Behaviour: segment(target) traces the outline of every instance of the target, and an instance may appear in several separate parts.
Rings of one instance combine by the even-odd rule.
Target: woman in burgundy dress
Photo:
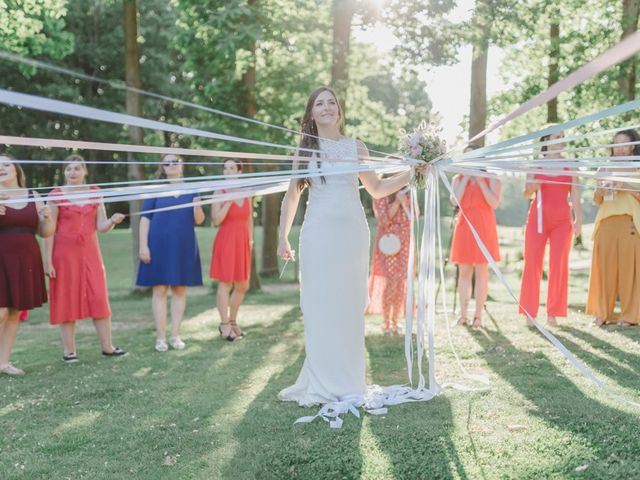
[[[6,155],[0,155],[0,242],[2,246],[0,250],[0,373],[11,375],[24,375],[24,371],[9,364],[10,354],[17,334],[20,312],[27,311],[40,306],[47,301],[43,267],[39,246],[34,234],[46,237],[52,235],[55,227],[50,217],[50,211],[39,199],[38,194],[25,188],[25,176],[21,167],[13,158]],[[3,202],[17,201],[15,204]]]

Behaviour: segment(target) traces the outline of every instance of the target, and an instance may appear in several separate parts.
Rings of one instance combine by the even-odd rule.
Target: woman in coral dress
[[[404,189],[389,196],[374,200],[373,205],[374,212],[378,225],[373,250],[373,254],[368,288],[369,296],[368,314],[383,314],[383,331],[385,335],[398,333],[398,318],[404,315],[406,300],[406,284],[409,255],[411,222],[410,217],[410,196],[408,190]],[[395,236],[399,241],[399,250],[393,253],[381,251],[380,244],[382,237],[390,235]]]
[[[548,324],[557,325],[556,317],[563,317],[567,316],[568,300],[568,265],[573,236],[580,236],[582,224],[582,210],[580,200],[580,189],[576,179],[570,175],[554,175],[536,174],[528,177],[523,195],[527,198],[532,198],[525,229],[524,265],[521,284],[519,313],[530,315],[534,320],[538,314],[544,255],[547,243],[550,251],[549,260],[548,290],[546,307]],[[561,152],[566,146],[561,142],[542,147],[544,158],[550,160],[562,160]],[[564,138],[564,132],[558,132],[541,138],[541,142]],[[528,315],[527,324],[532,324]]]
[[[237,317],[240,306],[249,286],[251,259],[251,246],[253,242],[253,217],[250,197],[213,204],[211,212],[213,225],[220,227],[214,241],[210,272],[210,278],[218,280],[216,302],[221,320],[219,330],[222,337],[230,341],[241,339],[244,334],[237,324]],[[237,178],[242,172],[242,164],[239,160],[229,159],[224,162],[224,168],[223,172],[226,178]]]
[[[21,167],[13,158],[6,155],[0,155],[0,373],[8,375],[24,375],[24,371],[9,363],[11,351],[17,334],[21,313],[40,306],[47,301],[47,296],[40,248],[35,237],[36,233],[43,237],[52,236],[54,228],[49,209],[38,198],[38,194],[25,188],[25,176]],[[14,203],[5,204],[1,202],[14,200]]]
[[[49,278],[50,296],[50,325],[60,325],[64,349],[63,358],[64,362],[74,362],[78,361],[75,337],[75,321],[88,318],[92,319],[100,342],[103,355],[109,357],[126,355],[125,351],[112,345],[111,318],[105,272],[96,231],[108,232],[125,218],[122,214],[116,213],[107,219],[105,208],[98,196],[79,200],[65,199],[63,195],[70,195],[90,191],[98,191],[99,187],[88,187],[83,183],[88,172],[82,156],[72,155],[65,160],[64,171],[66,186],[54,189],[49,196],[49,203],[56,226],[55,235],[45,240],[45,272]]]
[[[500,203],[501,185],[497,179],[458,174],[454,177],[452,186],[455,196],[459,199],[461,210],[458,215],[453,233],[450,257],[450,261],[458,266],[459,281],[458,285],[460,306],[460,316],[457,324],[468,325],[467,313],[469,301],[473,290],[475,294],[475,311],[472,326],[480,328],[482,321],[482,314],[485,302],[488,295],[488,280],[489,276],[488,261],[480,249],[466,220],[471,223],[493,259],[499,261],[500,257],[495,210]],[[475,271],[475,288],[471,285]]]

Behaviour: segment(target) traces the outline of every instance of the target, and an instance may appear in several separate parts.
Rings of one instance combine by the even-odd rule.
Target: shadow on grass
[[[295,351],[301,349],[301,344],[283,338],[285,349],[282,353],[282,358],[297,358],[271,376],[260,393],[255,396],[244,412],[241,420],[235,427],[230,436],[237,446],[233,457],[226,462],[220,478],[255,479],[311,478],[316,479],[359,478],[361,459],[359,446],[362,421],[350,415],[345,415],[342,430],[333,430],[320,418],[310,424],[294,425],[295,420],[302,416],[315,415],[320,407],[302,408],[291,402],[282,402],[276,399],[278,392],[295,381],[305,358],[303,350],[295,357]]]
[[[555,336],[583,363],[589,368],[598,372],[597,376],[605,375],[611,380],[619,385],[636,391],[640,386],[640,375],[630,367],[618,362],[614,362],[606,358],[602,355],[587,351],[567,337],[556,332]]]
[[[512,361],[507,361],[495,355],[484,355],[489,367],[526,399],[530,414],[538,417],[551,427],[567,432],[587,443],[590,449],[597,458],[589,465],[588,478],[630,478],[636,476],[640,465],[635,446],[635,439],[640,432],[640,421],[636,416],[611,407],[585,395],[576,385],[541,352],[529,352],[518,348],[499,332],[487,331],[486,335],[474,334],[473,338],[487,351],[498,344]],[[527,470],[518,472],[514,475],[519,478],[538,478],[550,476],[576,476],[575,468],[585,458],[572,458],[568,455],[562,458],[564,471],[550,470],[537,471]],[[640,382],[636,382],[633,387],[640,388]]]
[[[0,425],[5,441],[0,462],[0,471],[8,472],[17,464],[24,462],[24,450],[32,452],[20,478],[58,478],[87,476],[91,478],[156,478],[163,473],[168,474],[166,458],[178,459],[170,469],[175,478],[192,478],[194,471],[205,471],[208,465],[200,466],[198,459],[212,450],[220,439],[211,433],[228,418],[238,414],[233,410],[235,399],[242,397],[247,386],[242,379],[260,377],[255,372],[266,363],[273,348],[281,339],[295,336],[293,319],[299,317],[297,307],[292,307],[277,321],[252,326],[251,335],[241,342],[231,343],[213,339],[188,339],[187,350],[160,354],[148,346],[149,335],[146,326],[130,331],[127,341],[134,353],[118,360],[87,357],[82,363],[74,365],[58,363],[31,367],[33,373],[21,379],[0,379],[5,387],[5,406],[0,413]],[[2,474],[2,479],[14,477]],[[31,357],[35,352],[24,352]]]
[[[376,438],[375,443],[388,461],[391,471],[383,478],[407,479],[429,479],[468,478],[452,438],[453,419],[450,401],[445,395],[440,395],[429,401],[390,406],[387,414],[382,417],[371,416],[368,423],[371,431]],[[376,353],[370,357],[371,375],[375,383],[382,385],[403,383],[407,382],[406,365],[404,359],[404,344],[403,340],[379,336],[371,336],[367,338],[368,351]],[[381,478],[373,475],[369,478]]]
[[[640,345],[640,326],[607,326],[606,328],[611,332],[631,340]]]
[[[640,378],[640,355],[636,352],[625,350],[590,333],[570,326],[561,326],[560,330],[567,333],[588,343],[596,349],[603,351],[620,362],[612,365],[614,371],[621,365],[631,374]],[[620,330],[626,330],[630,327],[620,327],[615,330],[615,333],[621,333],[622,336],[627,336]],[[632,335],[630,339],[639,340],[638,335]]]

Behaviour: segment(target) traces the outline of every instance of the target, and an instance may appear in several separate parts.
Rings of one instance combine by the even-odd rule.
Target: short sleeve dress
[[[202,286],[202,276],[199,250],[195,231],[194,210],[192,206],[163,211],[144,213],[143,217],[148,218],[150,222],[148,237],[151,260],[150,264],[140,263],[137,278],[137,285],[142,286],[166,285],[173,286]],[[155,198],[145,200],[143,204],[143,212],[153,210],[179,206],[192,203],[197,193],[189,193],[184,195]]]

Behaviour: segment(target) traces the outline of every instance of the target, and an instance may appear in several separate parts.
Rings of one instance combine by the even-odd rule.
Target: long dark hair
[[[614,141],[616,136],[620,135],[624,135],[628,138],[630,142],[640,142],[640,135],[636,130],[632,129],[623,130],[618,132],[614,135]],[[640,156],[640,144],[634,144],[632,154],[634,156]],[[610,156],[613,156],[613,147],[610,150]]]
[[[540,143],[550,140],[551,136],[554,133],[550,133],[541,137],[539,140]],[[541,152],[546,152],[548,149],[548,145],[543,145],[541,148]],[[547,127],[555,125],[556,124],[549,124],[551,125],[547,125]]]
[[[0,154],[0,162],[3,157],[9,160],[9,161],[14,167],[16,171],[16,179],[17,183],[20,188],[26,188],[26,177],[23,169],[20,164],[16,162],[16,159],[12,156],[8,154]]]
[[[335,91],[331,88],[323,85],[312,92],[307,101],[305,111],[301,122],[300,131],[301,137],[298,145],[300,149],[306,149],[319,150],[319,142],[317,126],[312,116],[312,110],[316,100],[319,95],[324,92],[328,92],[332,94],[338,106],[338,115],[339,113],[338,128],[340,133],[344,135],[344,113]],[[301,191],[306,187],[310,187],[310,182],[309,178],[303,178],[298,181],[298,187]],[[310,157],[315,155],[311,152],[301,150],[297,153],[301,156]],[[321,177],[323,183],[326,181],[324,177]]]

